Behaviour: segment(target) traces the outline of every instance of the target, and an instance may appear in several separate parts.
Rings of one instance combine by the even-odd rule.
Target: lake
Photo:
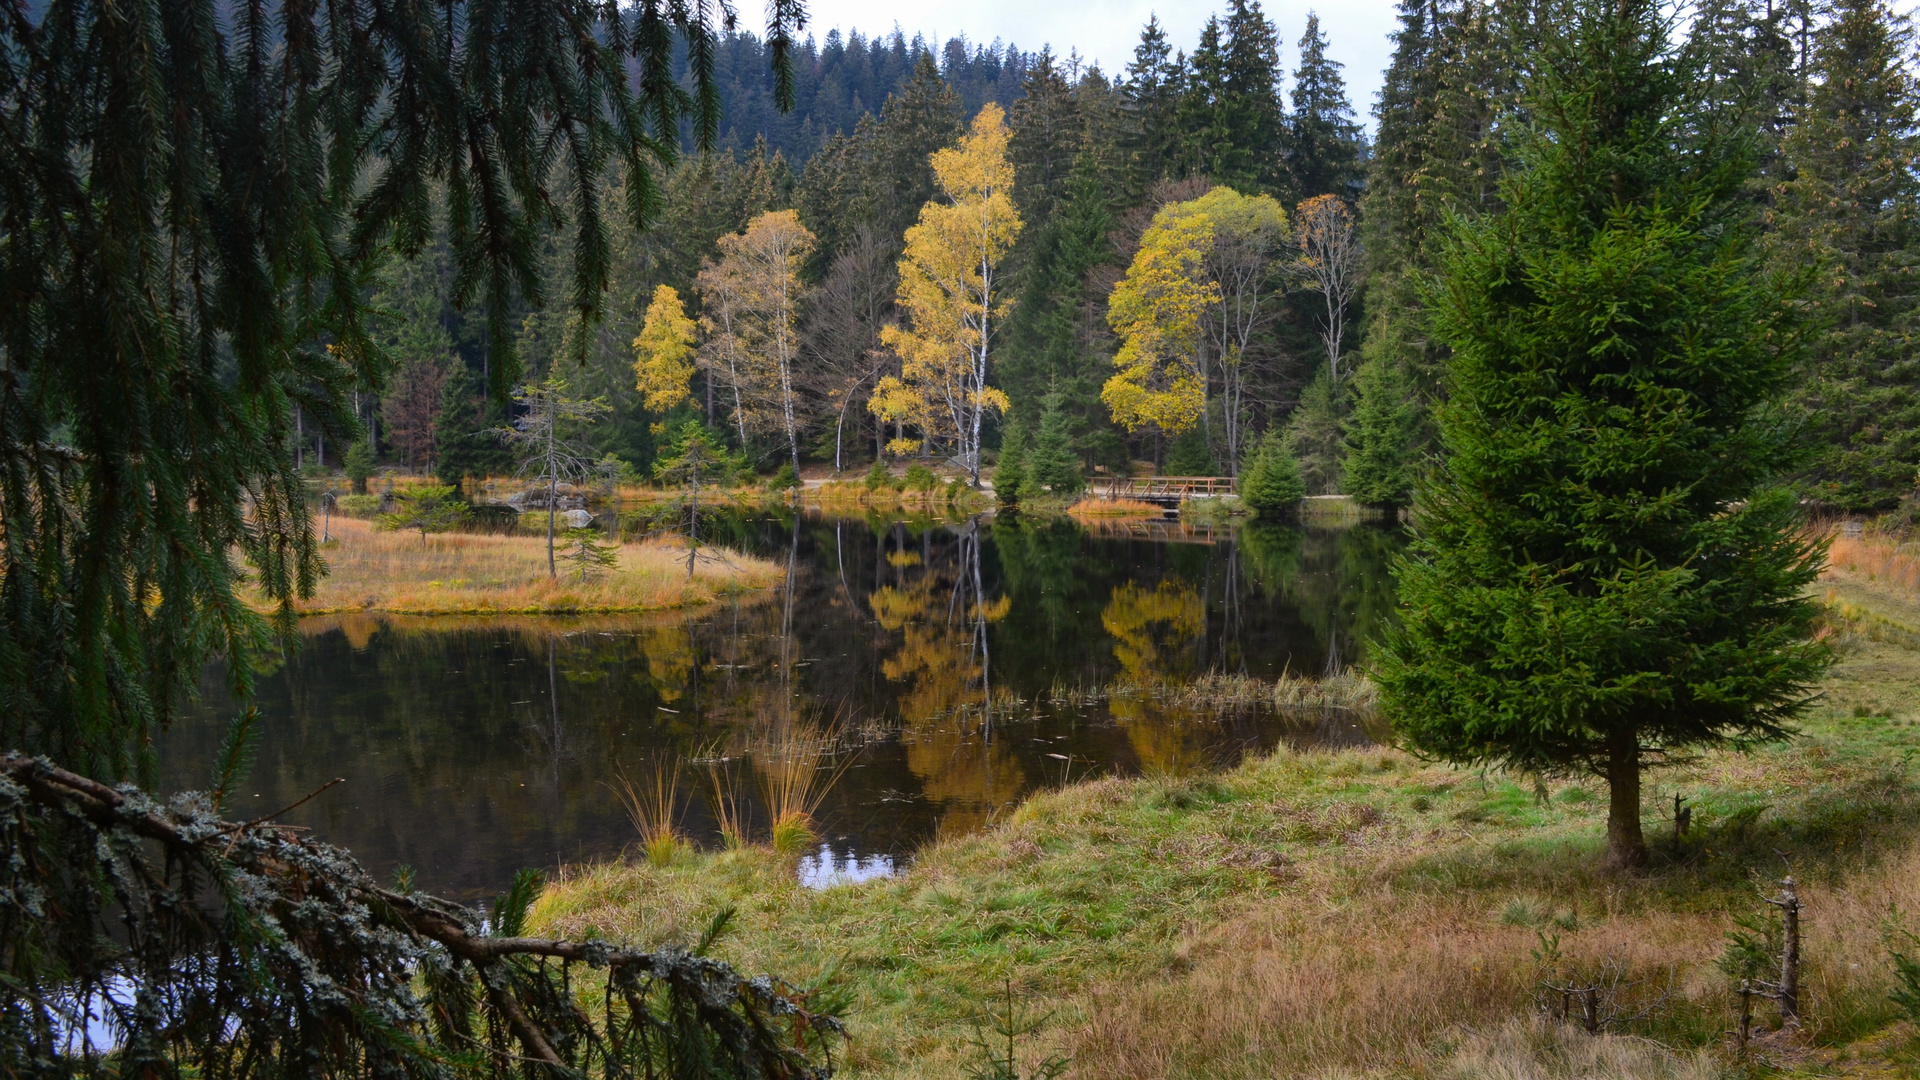
[[[297,647],[260,665],[255,698],[263,726],[258,756],[234,814],[258,817],[295,801],[336,776],[347,781],[280,818],[351,850],[377,875],[410,865],[421,887],[461,898],[497,893],[518,869],[616,857],[637,839],[616,788],[680,765],[681,827],[704,843],[717,838],[710,774],[719,772],[750,793],[780,733],[831,727],[845,752],[817,814],[823,849],[801,867],[812,882],[888,872],[929,839],[978,829],[1037,789],[1100,774],[1213,769],[1275,744],[1357,744],[1375,736],[1350,714],[1287,715],[1263,706],[1198,710],[1169,707],[1141,688],[1177,685],[1210,671],[1271,680],[1284,673],[1316,675],[1364,660],[1364,642],[1392,609],[1391,557],[1403,546],[1399,531],[1371,526],[1193,528],[1161,523],[1084,526],[1068,520],[843,518],[772,514],[724,520],[716,539],[791,567],[785,585],[690,611],[585,619],[428,619],[363,615],[305,620]],[[203,697],[161,742],[165,787],[205,787],[205,772],[235,711],[216,667],[203,680]]]

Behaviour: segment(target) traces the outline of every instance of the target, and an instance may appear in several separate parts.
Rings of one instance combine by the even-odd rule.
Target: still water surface
[[[1364,640],[1391,608],[1390,558],[1402,544],[1394,530],[1254,527],[1214,531],[1148,526],[1087,529],[1071,522],[876,520],[806,515],[734,519],[725,542],[792,567],[784,585],[689,612],[590,619],[409,619],[361,615],[307,620],[297,649],[264,669],[256,687],[264,734],[240,812],[277,810],[338,775],[348,781],[282,818],[352,850],[376,874],[409,864],[422,887],[461,897],[497,892],[517,869],[615,857],[636,838],[614,786],[622,778],[650,780],[657,762],[724,759],[742,790],[753,791],[756,749],[796,726],[835,724],[858,750],[819,810],[823,849],[801,869],[810,880],[884,873],[930,838],[975,830],[1035,789],[1094,774],[1216,767],[1277,743],[1347,743],[1370,737],[1350,719],[1285,717],[1262,709],[1202,715],[1090,692],[1117,683],[1179,682],[1204,673],[1316,674],[1361,660]],[[170,732],[161,750],[168,788],[198,787],[234,710],[217,669],[207,672],[205,700]],[[717,836],[702,766],[681,781],[685,828],[703,840]]]

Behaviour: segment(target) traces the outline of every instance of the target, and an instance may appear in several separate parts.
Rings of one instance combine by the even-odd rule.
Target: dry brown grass
[[[1829,550],[1829,564],[1831,568],[1864,576],[1870,581],[1912,593],[1920,593],[1920,541],[1894,534],[1870,534],[1856,538],[1837,536],[1832,538]]]
[[[1148,519],[1157,520],[1164,518],[1165,514],[1163,508],[1154,504],[1132,499],[1099,499],[1090,498],[1080,500],[1068,508],[1068,513],[1076,517]]]
[[[336,542],[321,550],[329,569],[310,598],[295,604],[301,614],[371,611],[409,614],[546,614],[639,611],[699,605],[731,592],[764,588],[780,580],[781,568],[771,562],[718,548],[705,548],[691,580],[687,579],[685,547],[670,539],[621,544],[618,569],[584,584],[564,573],[558,581],[548,578],[545,537],[444,533],[422,537],[416,532],[385,532],[363,521],[335,518],[331,526]]]

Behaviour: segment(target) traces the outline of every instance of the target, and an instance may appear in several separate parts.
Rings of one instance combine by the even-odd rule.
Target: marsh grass
[[[750,807],[732,768],[732,761],[716,755],[708,757],[706,762],[708,779],[707,803],[719,829],[723,847],[727,850],[743,849],[750,844]]]
[[[1377,704],[1377,688],[1363,674],[1350,670],[1325,678],[1284,674],[1272,682],[1237,673],[1208,672],[1189,681],[1116,682],[1106,687],[1105,696],[1118,699],[1146,699],[1166,707],[1192,712],[1220,714],[1262,709],[1292,714],[1354,713],[1370,717]]]
[[[423,539],[415,533],[383,532],[361,521],[335,517],[332,528],[336,542],[322,549],[329,572],[319,580],[313,597],[295,603],[302,615],[365,611],[410,614],[545,614],[639,611],[697,605],[734,592],[764,588],[779,581],[782,569],[771,562],[731,551],[721,560],[701,562],[690,582],[686,575],[684,547],[670,538],[618,544],[616,569],[584,584],[563,573],[558,580],[549,579],[544,538],[527,535],[433,534]]]
[[[1831,536],[1828,552],[1829,566],[1862,575],[1869,580],[1913,594],[1920,594],[1920,538],[1903,531],[1868,531],[1856,539],[1838,535]]]

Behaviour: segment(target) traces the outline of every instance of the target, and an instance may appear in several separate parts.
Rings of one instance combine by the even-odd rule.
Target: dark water
[[[1400,535],[1377,527],[1089,530],[1071,523],[880,521],[803,516],[732,521],[728,542],[794,567],[786,586],[690,612],[588,620],[423,620],[363,616],[310,620],[297,650],[263,671],[256,692],[265,734],[239,812],[277,810],[337,775],[348,781],[282,818],[352,850],[377,874],[410,864],[423,887],[461,896],[496,891],[519,868],[611,857],[635,842],[634,830],[612,786],[621,777],[650,779],[656,761],[724,759],[747,791],[770,738],[807,725],[834,724],[858,751],[817,814],[827,851],[802,869],[810,875],[881,872],[929,838],[976,829],[1036,788],[1098,773],[1211,768],[1279,742],[1344,744],[1369,737],[1349,719],[1285,717],[1258,710],[1196,716],[1142,700],[1083,693],[1117,683],[1177,682],[1212,670],[1261,678],[1322,672],[1361,660],[1364,639],[1391,608],[1389,561]],[[161,751],[169,788],[198,787],[234,709],[209,671],[206,702],[169,734]],[[698,766],[681,782],[685,827],[697,836],[717,836]]]

